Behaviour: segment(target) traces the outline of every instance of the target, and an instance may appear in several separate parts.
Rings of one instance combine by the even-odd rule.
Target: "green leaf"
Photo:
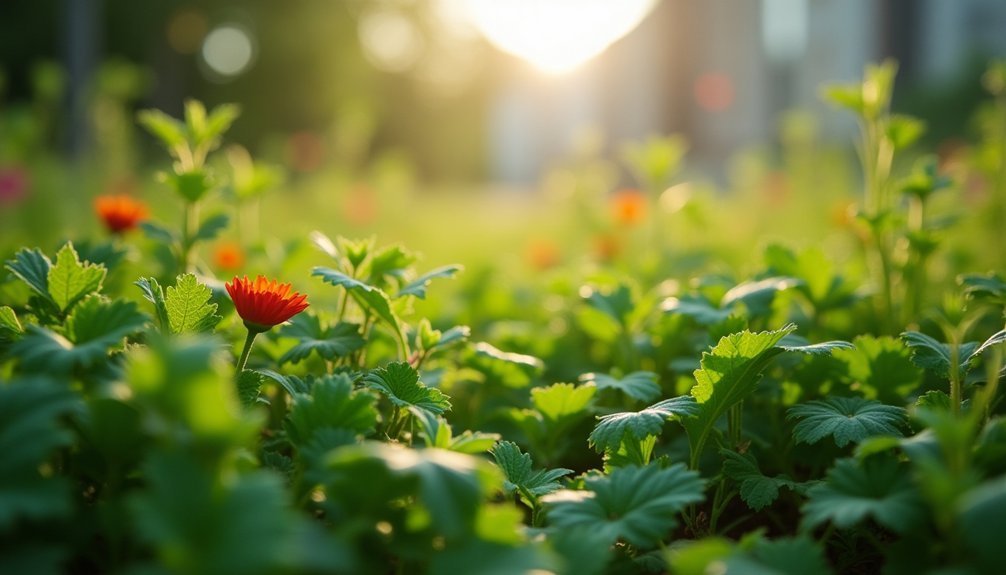
[[[9,335],[17,335],[23,333],[23,329],[13,309],[8,306],[0,306],[0,337],[5,333]]]
[[[585,491],[560,490],[542,498],[547,510],[547,521],[551,527],[563,530],[582,526],[598,532],[606,543],[612,544],[621,539],[640,548],[651,548],[678,524],[676,515],[688,505],[702,501],[704,497],[704,483],[697,473],[686,469],[680,462],[664,470],[654,466],[617,468],[608,476],[593,476],[585,478]]]
[[[443,417],[424,410],[417,410],[413,412],[420,423],[422,436],[427,447],[434,447],[467,454],[479,454],[489,451],[497,442],[500,438],[499,434],[467,430],[458,436],[454,436],[452,428]]]
[[[46,379],[36,378],[0,384],[0,452],[4,453],[0,460],[0,532],[5,532],[16,525],[20,519],[40,520],[57,518],[68,515],[72,512],[71,483],[61,476],[45,477],[38,471],[53,450],[71,444],[72,436],[59,421],[64,416],[83,409],[78,397],[63,385],[58,385]]]
[[[633,311],[634,307],[632,292],[629,286],[621,283],[617,288],[607,291],[603,291],[593,286],[584,286],[580,291],[587,305],[603,314],[623,327],[627,325],[628,318]]]
[[[206,193],[213,189],[214,185],[213,179],[209,174],[202,170],[198,169],[194,169],[188,172],[164,174],[163,178],[166,183],[187,202],[192,203],[199,201]]]
[[[405,362],[393,362],[382,368],[372,370],[363,380],[367,386],[380,392],[387,396],[395,406],[409,408],[416,408],[436,414],[440,414],[451,409],[450,399],[438,389],[428,387],[419,380],[419,374],[417,370]]]
[[[356,435],[365,435],[373,432],[377,421],[377,413],[374,405],[375,399],[370,393],[354,391],[351,379],[342,373],[338,375],[327,375],[314,380],[310,387],[310,394],[295,393],[286,425],[287,434],[294,445],[301,446],[307,445],[320,431],[338,429],[347,430]]]
[[[67,319],[66,337],[34,325],[29,327],[26,335],[12,345],[12,352],[18,356],[23,369],[56,374],[65,374],[77,367],[89,367],[105,359],[110,349],[120,344],[123,338],[139,331],[145,326],[149,318],[138,309],[135,303],[122,300],[108,302],[100,296],[95,295],[86,298],[77,305]]]
[[[398,298],[409,295],[416,297],[420,299],[425,299],[427,287],[433,279],[442,278],[450,278],[463,269],[461,265],[449,265],[437,268],[420,276],[399,290],[395,297]]]
[[[832,573],[821,546],[806,536],[770,540],[757,540],[750,552],[729,557],[724,563],[726,575],[805,575],[809,574],[826,575]]]
[[[970,298],[977,298],[981,299],[988,298],[995,300],[999,300],[1001,303],[1006,302],[1006,282],[993,273],[986,276],[972,274],[962,276],[959,280],[964,289],[964,294]]]
[[[885,131],[885,134],[893,146],[896,150],[905,148],[916,142],[923,134],[926,128],[926,124],[920,119],[905,115],[892,115],[888,120]]]
[[[558,383],[547,387],[531,389],[531,401],[534,408],[539,411],[546,420],[553,422],[557,422],[568,418],[586,414],[588,409],[592,404],[597,388],[590,384],[578,386],[569,383]]]
[[[633,398],[642,401],[650,401],[660,395],[660,387],[657,382],[658,378],[657,374],[647,371],[636,371],[619,378],[606,374],[590,373],[582,374],[578,380],[582,383],[593,383],[600,390],[611,388],[616,389]]]
[[[48,286],[48,275],[52,265],[48,257],[37,249],[21,249],[15,255],[13,259],[6,262],[5,268],[21,280],[37,294],[47,300],[52,301]]]
[[[849,458],[838,460],[827,476],[827,481],[808,490],[808,500],[802,509],[804,514],[801,526],[803,530],[808,531],[821,524],[830,521],[840,528],[849,528],[869,518],[894,532],[903,534],[914,528],[927,523],[926,507],[913,484],[911,476],[893,457],[876,455],[862,460]]]
[[[698,411],[698,405],[692,396],[678,396],[657,403],[638,412],[615,413],[599,417],[599,421],[589,436],[589,443],[599,452],[607,450],[617,450],[627,433],[636,440],[641,441],[647,437],[660,435],[665,421],[674,417],[695,416]]]
[[[745,331],[723,337],[711,351],[703,353],[699,369],[694,372],[696,383],[690,391],[699,405],[698,414],[682,421],[688,433],[692,463],[696,463],[708,436],[719,418],[754,391],[764,369],[773,358],[784,351],[776,345],[781,339],[796,329],[791,325],[779,330],[756,333]]]
[[[190,107],[187,102],[186,111],[193,142],[197,146],[204,146],[210,149],[215,148],[218,140],[231,126],[240,115],[241,111],[240,106],[233,104],[223,104],[216,106],[205,118],[205,109],[202,115],[196,113],[189,115]],[[194,112],[199,108],[192,108]],[[202,118],[198,121],[194,121],[198,118]]]
[[[160,141],[169,150],[186,144],[185,127],[183,123],[156,109],[138,111],[137,118],[138,124],[145,128]]]
[[[868,335],[855,337],[853,349],[836,351],[834,355],[846,364],[852,389],[860,392],[868,399],[873,399],[892,404],[902,402],[904,397],[916,389],[922,382],[922,372],[914,365],[909,351],[902,341],[888,336],[877,337]]]
[[[521,494],[529,493],[535,497],[539,497],[562,488],[558,480],[562,477],[573,473],[571,469],[560,468],[548,470],[544,469],[532,470],[532,461],[530,455],[522,452],[515,443],[507,441],[500,441],[491,451],[496,463],[504,474],[504,490],[508,494],[518,490]]]
[[[980,486],[964,494],[959,504],[959,533],[961,542],[981,568],[983,573],[1001,573],[1006,571],[1006,557],[1002,552],[1002,534],[1006,528],[1006,477],[999,477]]]
[[[212,291],[207,287],[199,282],[193,274],[187,273],[177,277],[175,286],[167,288],[165,306],[169,321],[169,325],[172,333],[200,333],[212,331],[222,318],[216,314],[218,304],[210,303]]]
[[[242,405],[247,408],[261,402],[267,402],[260,394],[261,387],[265,377],[257,371],[245,369],[241,371],[237,378],[237,384],[238,396]]]
[[[762,473],[754,456],[749,452],[741,454],[731,450],[721,449],[720,454],[724,457],[723,474],[739,483],[741,499],[754,511],[759,511],[774,502],[778,498],[780,486],[794,489],[799,485],[786,477],[768,477]]]
[[[771,313],[773,300],[778,293],[800,285],[800,280],[788,277],[772,277],[764,279],[742,283],[730,289],[722,298],[720,306],[725,309],[733,308],[738,304],[743,304],[748,311],[749,315],[755,317],[766,317]]]
[[[144,278],[140,277],[134,284],[142,290],[144,298],[154,305],[155,314],[162,331],[166,333],[170,331],[170,322],[163,289],[155,278]]]
[[[950,344],[942,343],[928,335],[914,331],[908,331],[901,334],[901,338],[911,350],[911,358],[915,365],[944,378],[949,378],[952,352]],[[960,374],[966,373],[969,367],[969,359],[979,344],[973,342],[961,344],[958,354],[958,369]]]
[[[503,351],[485,342],[480,342],[473,345],[470,352],[465,359],[465,365],[478,370],[495,379],[504,386],[514,388],[523,388],[530,384],[534,378],[544,370],[544,365],[541,359],[533,356]]]
[[[178,243],[178,238],[174,232],[158,224],[148,221],[142,221],[139,225],[145,236],[150,239],[169,246]]]
[[[319,267],[313,267],[312,276],[318,276],[331,285],[344,287],[359,305],[387,323],[400,342],[405,342],[400,321],[391,308],[390,300],[383,290],[355,279],[331,268]]]
[[[150,545],[159,566],[168,572],[207,575],[222,573],[266,574],[289,570],[290,552],[298,519],[288,502],[280,476],[271,473],[259,472],[232,475],[227,481],[222,481],[190,454],[182,452],[156,452],[151,454],[143,473],[145,487],[129,499],[129,519],[141,541]]]
[[[298,363],[306,358],[313,352],[323,359],[328,360],[346,356],[362,348],[366,342],[360,334],[360,326],[353,323],[341,322],[333,326],[323,327],[320,318],[312,312],[306,312],[293,317],[288,324],[279,329],[281,336],[295,338],[299,342],[279,358],[278,363],[282,365],[289,362]]]
[[[71,243],[66,243],[57,254],[55,264],[48,270],[47,281],[49,293],[61,312],[66,312],[77,302],[84,297],[99,290],[106,274],[105,267],[86,263],[81,263]]]
[[[382,287],[386,286],[388,277],[400,280],[408,273],[409,268],[417,259],[414,253],[406,251],[401,245],[391,245],[379,249],[371,254],[370,269],[367,280],[371,284]]]
[[[201,223],[195,233],[190,240],[191,242],[202,241],[209,241],[214,239],[228,227],[231,218],[226,214],[221,213],[208,218]]]
[[[902,436],[901,428],[907,424],[907,414],[904,408],[882,404],[877,401],[854,397],[830,397],[824,400],[816,400],[794,406],[787,411],[787,419],[800,419],[794,429],[795,441],[813,444],[828,436],[833,437],[837,446],[842,448],[850,442],[858,443],[871,436],[882,435]]]
[[[823,99],[833,104],[847,109],[858,115],[862,115],[864,110],[864,105],[862,91],[862,86],[855,84],[851,85],[835,85],[825,86],[822,92]]]

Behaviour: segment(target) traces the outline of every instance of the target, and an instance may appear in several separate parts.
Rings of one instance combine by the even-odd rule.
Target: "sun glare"
[[[502,50],[520,57],[546,72],[559,73],[570,71],[603,52],[610,45],[634,29],[654,7],[658,0],[467,0],[469,12],[475,25],[490,42]]]

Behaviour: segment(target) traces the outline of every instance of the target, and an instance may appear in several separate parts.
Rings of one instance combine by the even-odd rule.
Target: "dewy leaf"
[[[688,505],[704,500],[704,483],[697,473],[686,469],[680,462],[664,470],[654,466],[617,468],[609,475],[588,477],[585,481],[586,491],[561,490],[543,497],[542,501],[546,504],[548,525],[561,530],[583,526],[600,534],[608,545],[620,539],[642,548],[652,547],[677,524],[677,514]]]
[[[418,371],[405,362],[393,362],[382,368],[372,370],[363,380],[367,386],[384,394],[398,407],[413,407],[431,412],[435,414],[440,414],[451,409],[449,398],[436,388],[431,388],[419,381],[419,375]]]
[[[167,333],[170,329],[170,322],[164,296],[164,292],[158,281],[154,278],[144,278],[140,277],[134,284],[142,290],[144,298],[151,302],[154,306],[156,316],[159,324],[163,332]]]
[[[531,389],[531,397],[532,405],[548,420],[556,422],[569,417],[585,414],[592,402],[597,388],[590,384],[578,386],[568,383],[558,383],[547,387]]]
[[[828,472],[827,482],[813,487],[808,491],[808,501],[803,507],[803,530],[808,531],[825,522],[830,521],[840,528],[849,528],[871,517],[881,525],[898,533],[904,533],[917,526],[926,524],[927,516],[926,507],[912,482],[911,474],[902,469],[897,460],[890,456],[874,455],[862,461],[850,458],[838,460],[833,468]]]
[[[616,389],[635,399],[642,401],[650,401],[660,395],[660,388],[657,382],[658,377],[655,373],[647,371],[637,371],[628,374],[621,378],[617,378],[607,374],[587,373],[580,376],[579,381],[583,383],[592,383],[600,390],[611,388]]]
[[[320,318],[312,312],[306,312],[293,317],[288,324],[283,326],[280,331],[281,336],[294,338],[299,341],[296,345],[281,356],[278,362],[284,364],[289,362],[297,363],[305,359],[313,352],[325,360],[330,360],[347,355],[362,348],[366,342],[360,334],[360,326],[353,323],[340,322],[334,326],[322,327]]]
[[[762,473],[755,458],[750,452],[741,454],[731,450],[721,449],[720,453],[724,458],[723,473],[740,484],[740,497],[753,511],[759,511],[774,502],[778,497],[780,487],[795,488],[798,484],[784,477],[768,477]]]
[[[794,429],[795,441],[813,444],[827,436],[833,436],[837,447],[843,447],[851,442],[857,443],[869,437],[879,435],[902,436],[901,428],[907,423],[906,409],[900,407],[885,405],[877,401],[854,397],[831,397],[824,400],[815,400],[789,408],[786,419],[800,419]]]
[[[574,473],[569,469],[560,468],[549,470],[544,469],[532,470],[531,455],[522,452],[515,443],[507,441],[500,441],[491,451],[496,462],[505,475],[504,489],[508,494],[517,491],[531,493],[535,498],[557,490],[561,487],[558,481],[561,477]]]
[[[699,369],[694,372],[696,382],[691,391],[699,405],[697,416],[682,421],[689,435],[690,450],[693,463],[697,461],[708,435],[718,420],[731,407],[741,401],[755,390],[762,371],[774,357],[785,350],[776,346],[781,339],[796,329],[792,324],[779,330],[756,333],[744,331],[723,337],[711,351],[703,353]]]
[[[366,392],[354,391],[350,378],[343,374],[338,375],[327,375],[314,381],[309,394],[295,394],[286,425],[287,434],[293,444],[300,447],[308,444],[319,431],[330,429],[345,429],[356,435],[365,435],[373,431],[377,420],[377,413],[374,406],[375,397]]]
[[[678,396],[660,402],[638,412],[615,413],[599,417],[599,421],[589,436],[589,442],[599,453],[608,450],[617,450],[627,432],[639,442],[647,437],[660,435],[665,421],[673,417],[692,416],[698,413],[698,405],[692,396]]]
[[[49,270],[47,276],[48,290],[53,302],[59,307],[60,311],[65,312],[83,297],[99,290],[106,274],[105,267],[86,263],[81,263],[71,243],[66,243],[57,254],[55,264]]]
[[[463,269],[461,265],[449,265],[437,268],[420,276],[402,288],[395,297],[398,298],[408,295],[414,296],[420,299],[425,299],[427,287],[433,279],[440,278],[450,278]]]
[[[5,268],[21,280],[35,292],[47,300],[52,301],[48,287],[48,274],[52,266],[51,262],[46,255],[37,249],[22,249],[17,252],[12,260],[6,261]]]
[[[65,385],[58,385],[46,379],[37,378],[0,384],[0,452],[4,453],[0,460],[0,531],[8,531],[20,518],[51,519],[70,514],[72,510],[71,485],[62,477],[43,477],[39,469],[54,449],[70,444],[73,436],[60,425],[60,417],[83,408],[79,400]]]
[[[177,277],[175,287],[168,287],[165,301],[165,305],[169,320],[169,325],[172,333],[199,333],[211,331],[222,318],[216,314],[218,304],[210,303],[212,291],[207,287],[199,282],[193,274],[187,273]]]

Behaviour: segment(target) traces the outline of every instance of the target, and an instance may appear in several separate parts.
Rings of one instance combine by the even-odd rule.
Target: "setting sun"
[[[503,2],[496,0],[467,0],[471,17],[477,27],[490,42],[500,49],[524,59],[543,71],[557,73],[570,71],[603,52],[610,45],[634,29],[656,5],[656,0],[621,0],[617,3],[606,0],[514,0]]]

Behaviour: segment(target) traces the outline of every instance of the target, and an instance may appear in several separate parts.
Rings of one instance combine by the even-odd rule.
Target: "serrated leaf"
[[[750,452],[741,454],[731,450],[721,449],[720,454],[724,457],[723,474],[739,483],[741,499],[754,511],[759,511],[774,502],[778,498],[780,486],[795,489],[798,484],[784,477],[768,477],[762,473],[755,458]]]
[[[370,269],[367,281],[375,285],[382,286],[387,286],[386,276],[400,280],[405,276],[409,268],[417,260],[416,256],[399,245],[389,245],[372,252],[370,263]]]
[[[78,256],[71,243],[66,243],[57,254],[55,263],[49,270],[47,276],[48,290],[53,302],[58,306],[61,312],[66,312],[77,302],[84,297],[99,290],[106,274],[106,269],[102,266],[80,262]]]
[[[830,435],[838,447],[843,447],[851,442],[857,443],[869,437],[879,435],[902,436],[901,428],[907,424],[907,414],[904,408],[886,405],[874,400],[868,400],[857,397],[830,397],[824,400],[815,400],[789,408],[786,419],[800,419],[794,429],[794,441],[813,444]]]
[[[0,334],[6,333],[13,335],[21,334],[24,331],[13,309],[8,306],[0,306]]]
[[[560,489],[562,485],[557,481],[562,477],[573,473],[573,470],[562,468],[533,470],[531,456],[526,453],[522,453],[520,449],[515,443],[507,441],[501,441],[492,448],[491,452],[497,464],[504,474],[504,492],[511,493],[518,491],[522,493],[531,493],[535,498]]]
[[[921,368],[932,372],[941,377],[949,377],[951,362],[951,345],[940,342],[928,335],[914,331],[908,331],[901,334],[901,338],[911,350],[911,358],[915,365]],[[977,342],[970,342],[960,345],[958,352],[958,371],[963,374],[967,371],[969,358],[978,346]]]
[[[202,222],[190,240],[191,242],[200,241],[211,241],[227,228],[230,222],[230,217],[226,214],[216,214]]]
[[[287,434],[294,445],[303,446],[310,442],[319,431],[335,429],[347,430],[357,435],[364,435],[372,432],[376,426],[377,414],[374,404],[376,399],[370,394],[353,390],[352,381],[347,375],[325,375],[313,381],[309,394],[298,393],[293,396],[293,401],[286,424]]]
[[[861,460],[850,458],[838,460],[828,474],[826,482],[808,489],[808,500],[802,509],[803,513],[802,529],[806,531],[831,520],[838,528],[848,528],[872,517],[877,523],[898,533],[905,533],[913,527],[925,524],[927,517],[926,507],[913,484],[911,476],[893,457],[877,455]]]
[[[654,545],[676,526],[678,513],[688,505],[704,500],[704,483],[697,472],[687,470],[683,464],[676,464],[663,470],[655,466],[617,468],[608,476],[596,476],[585,478],[585,491],[560,490],[541,498],[546,506],[548,523],[552,528],[563,529],[582,527],[589,528],[602,535],[603,540],[611,545],[620,539],[644,549]]]
[[[246,369],[241,371],[237,378],[237,384],[238,396],[243,406],[247,408],[265,400],[261,398],[260,391],[264,378],[262,374],[256,371]]]
[[[298,343],[280,357],[278,361],[281,365],[289,362],[298,363],[306,358],[313,352],[323,359],[328,360],[346,356],[362,348],[367,343],[360,334],[360,326],[353,323],[341,322],[333,326],[323,327],[320,318],[315,314],[308,312],[293,317],[288,324],[283,326],[279,332],[283,336],[297,339]]]
[[[74,367],[88,367],[105,358],[111,348],[120,344],[123,337],[140,331],[150,319],[138,309],[135,303],[122,300],[107,302],[100,296],[89,296],[76,305],[66,322],[66,337],[37,326],[29,326],[26,336],[12,345],[12,352],[19,357],[22,368],[57,374],[69,373]]]
[[[63,477],[43,477],[38,470],[54,449],[71,444],[72,436],[60,423],[60,418],[83,408],[79,398],[63,385],[58,385],[48,380],[37,378],[0,385],[0,449],[4,455],[0,460],[0,531],[8,531],[21,518],[36,519],[51,519],[70,514],[72,507],[70,483]]]
[[[427,287],[433,279],[442,278],[450,278],[463,269],[461,265],[447,265],[435,269],[420,276],[402,288],[395,297],[398,298],[409,295],[421,299],[425,299]]]
[[[401,323],[391,308],[390,300],[385,292],[377,287],[363,282],[349,276],[335,269],[315,266],[312,270],[312,275],[320,277],[329,284],[345,288],[358,304],[384,321],[393,331],[399,341],[405,341],[402,332]]]
[[[868,335],[855,337],[853,349],[836,351],[835,356],[847,365],[847,371],[854,389],[861,392],[868,399],[877,399],[883,402],[892,403],[901,402],[905,396],[915,390],[922,382],[922,373],[912,361],[910,353],[902,341],[888,336],[876,337]]]
[[[450,399],[438,389],[428,387],[419,380],[419,374],[417,370],[405,362],[393,362],[382,368],[374,369],[362,380],[367,386],[386,395],[393,404],[399,407],[409,408],[414,407],[436,414],[440,414],[451,409]]]
[[[580,376],[579,381],[583,383],[593,383],[600,390],[614,388],[633,398],[642,401],[650,401],[660,395],[660,387],[657,382],[658,378],[657,374],[647,371],[636,371],[619,378],[607,374],[587,373]]]
[[[207,287],[199,282],[193,274],[187,273],[177,277],[175,286],[166,288],[165,306],[169,321],[171,332],[176,334],[185,333],[199,333],[211,331],[222,318],[216,314],[218,304],[210,303],[212,291]]]
[[[314,377],[309,377],[305,380],[295,376],[286,376],[272,370],[266,369],[257,369],[256,371],[265,378],[273,381],[278,384],[292,397],[296,394],[302,393],[306,394],[310,392],[310,388],[314,381]]]
[[[692,463],[697,462],[708,435],[720,417],[754,391],[764,369],[772,358],[785,351],[775,345],[784,337],[795,330],[795,326],[789,325],[779,330],[755,333],[745,331],[723,337],[711,351],[703,353],[699,369],[694,372],[696,383],[690,392],[700,406],[695,416],[682,421],[688,433]]]
[[[5,268],[21,280],[38,295],[49,301],[52,301],[48,287],[48,274],[52,266],[51,262],[46,255],[37,249],[22,249],[17,252],[12,260],[6,261]]]
[[[163,332],[168,332],[170,329],[170,323],[163,290],[158,281],[154,278],[144,278],[142,277],[133,283],[142,290],[144,298],[154,304],[155,315]]]
[[[570,383],[558,383],[547,387],[535,388],[531,390],[531,401],[534,408],[544,416],[546,420],[556,422],[567,418],[586,414],[587,410],[592,404],[596,389],[593,385],[586,385],[576,386]]]
[[[678,396],[657,403],[638,412],[615,413],[599,417],[599,421],[590,435],[588,441],[599,453],[608,450],[617,450],[627,433],[640,442],[647,437],[660,435],[665,421],[673,417],[694,416],[698,411],[698,405],[692,396]]]

